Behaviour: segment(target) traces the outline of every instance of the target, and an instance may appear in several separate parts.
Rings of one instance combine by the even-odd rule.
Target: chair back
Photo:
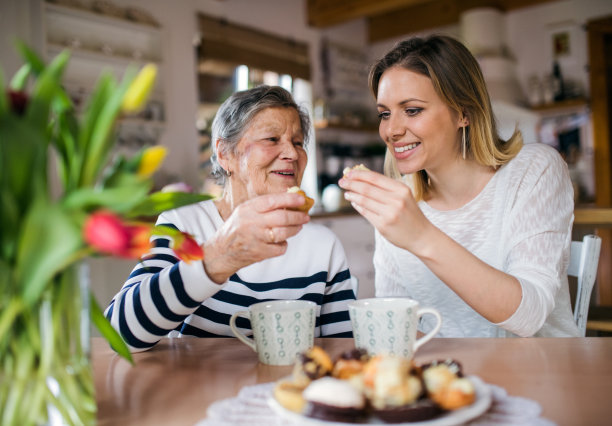
[[[586,235],[582,241],[571,241],[570,260],[567,274],[577,278],[577,286],[576,299],[574,309],[574,319],[582,335],[585,336],[587,319],[591,295],[596,278],[601,246],[601,238],[595,235]]]

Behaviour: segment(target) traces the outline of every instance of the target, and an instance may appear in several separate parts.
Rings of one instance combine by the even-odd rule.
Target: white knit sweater
[[[493,324],[476,312],[439,279],[414,255],[389,243],[377,231],[374,261],[376,272],[376,297],[409,296],[419,301],[422,307],[433,307],[439,310],[443,319],[439,337],[455,337],[564,336],[578,336],[579,332],[573,320],[566,272],[569,260],[569,251],[573,218],[573,191],[566,164],[554,149],[544,144],[527,144],[516,157],[498,170],[479,195],[461,208],[450,211],[438,211],[421,200],[419,207],[432,223],[484,262],[517,278],[522,286],[522,301],[513,315],[502,323]],[[421,322],[421,331],[429,331],[436,322],[426,315]]]

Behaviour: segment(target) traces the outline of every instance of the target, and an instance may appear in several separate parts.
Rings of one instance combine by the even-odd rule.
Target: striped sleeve
[[[131,351],[135,352],[149,349],[170,332],[180,326],[186,318],[196,310],[204,300],[210,297],[223,287],[210,280],[205,273],[202,263],[197,261],[189,264],[179,260],[174,254],[167,238],[155,237],[151,251],[134,268],[119,292],[112,300],[105,313],[111,324],[121,335]],[[165,226],[177,227],[164,223]]]

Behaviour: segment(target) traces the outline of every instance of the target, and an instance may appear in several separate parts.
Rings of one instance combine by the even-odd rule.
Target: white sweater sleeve
[[[516,191],[512,203],[508,204],[504,213],[507,219],[504,271],[518,279],[522,289],[522,301],[512,317],[497,325],[520,336],[533,336],[541,327],[555,308],[559,292],[568,288],[562,285],[566,278],[573,217],[573,191],[566,164],[555,150],[545,146],[536,151],[525,171],[511,186]]]

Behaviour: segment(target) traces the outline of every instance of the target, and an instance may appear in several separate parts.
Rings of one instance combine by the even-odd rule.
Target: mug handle
[[[414,353],[421,346],[425,343],[432,339],[437,333],[440,329],[442,324],[442,320],[441,316],[438,311],[432,308],[422,308],[417,311],[417,318],[419,318],[425,314],[430,314],[434,315],[437,319],[437,323],[435,327],[428,333],[424,336],[418,339],[415,343],[413,351]]]
[[[236,325],[236,320],[238,316],[243,317],[247,319],[250,319],[249,311],[238,311],[231,316],[229,322],[230,327],[233,334],[242,342],[248,346],[254,351],[257,352],[255,343],[253,339],[247,337],[237,330]]]

